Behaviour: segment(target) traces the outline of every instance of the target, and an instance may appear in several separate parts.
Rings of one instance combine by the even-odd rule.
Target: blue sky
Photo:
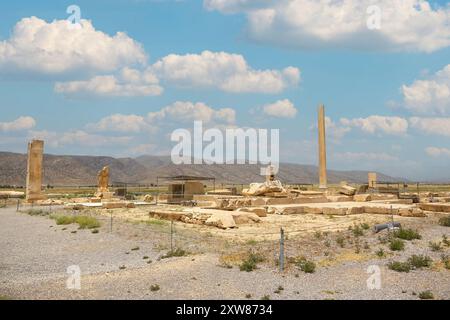
[[[392,175],[423,180],[450,179],[450,66],[450,7],[446,1],[401,0],[396,6],[385,0],[342,0],[334,4],[324,0],[253,0],[187,0],[183,1],[155,0],[85,1],[17,1],[0,3],[0,97],[0,151],[26,152],[26,141],[35,137],[45,139],[47,153],[106,155],[125,157],[146,154],[166,154],[174,144],[168,137],[174,128],[192,128],[194,120],[200,118],[211,127],[279,128],[281,161],[308,164],[316,164],[316,110],[319,103],[326,104],[329,168],[348,170],[378,170]],[[82,24],[82,30],[69,30],[63,23],[68,16],[66,9],[71,3],[80,6],[82,17],[93,25]],[[366,25],[367,8],[374,3],[381,9],[380,27],[370,31]],[[111,84],[104,88],[106,76]],[[116,37],[116,32],[125,32],[123,36]]]

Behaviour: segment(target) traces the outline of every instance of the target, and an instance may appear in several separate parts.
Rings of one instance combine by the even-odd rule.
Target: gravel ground
[[[431,290],[436,299],[450,299],[450,270],[436,267],[403,273],[387,270],[386,263],[392,260],[404,261],[412,254],[425,253],[438,262],[440,254],[450,252],[431,252],[427,242],[438,240],[444,233],[450,237],[448,228],[437,226],[435,221],[426,225],[423,219],[404,220],[414,227],[418,226],[424,239],[406,243],[406,250],[379,260],[369,253],[361,253],[358,260],[344,259],[338,263],[330,263],[328,267],[320,265],[314,274],[306,274],[291,267],[281,275],[272,264],[262,263],[259,269],[252,272],[241,272],[238,267],[224,268],[218,263],[223,253],[213,250],[200,250],[189,256],[158,260],[161,253],[160,242],[167,234],[144,233],[145,226],[128,223],[117,223],[117,231],[109,234],[107,224],[100,228],[100,233],[94,234],[88,230],[78,230],[75,225],[57,226],[54,221],[45,217],[37,217],[15,212],[14,208],[0,209],[0,296],[4,298],[31,299],[246,299],[246,295],[251,295],[251,299],[259,299],[267,294],[272,299],[419,299],[414,293]],[[79,265],[81,270],[81,290],[70,290],[66,288],[67,275],[66,270],[69,265]],[[381,270],[381,290],[368,290],[366,282],[369,276],[366,269],[371,265],[378,265]],[[293,250],[293,246],[301,248],[313,248],[313,252],[320,252],[326,249],[312,246],[313,239],[290,239],[288,250]],[[334,259],[349,253],[352,248],[337,249],[334,244],[327,250],[336,251]],[[376,235],[363,238],[370,243],[372,252],[379,245]],[[157,284],[161,288],[157,291],[152,291],[151,286]],[[152,263],[148,263],[142,256],[148,256]],[[130,250],[138,246],[140,250]]]

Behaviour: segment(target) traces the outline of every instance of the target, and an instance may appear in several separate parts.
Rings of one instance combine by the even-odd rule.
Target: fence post
[[[112,210],[110,213],[110,233],[112,233],[113,225],[113,219]]]
[[[173,252],[173,220],[171,220],[170,236],[170,244],[171,252]]]
[[[20,199],[17,199],[17,206],[16,211],[18,212],[20,208]]]
[[[282,227],[280,230],[280,245],[279,262],[279,271],[282,272],[284,271],[284,240],[285,242],[284,235],[284,230]]]

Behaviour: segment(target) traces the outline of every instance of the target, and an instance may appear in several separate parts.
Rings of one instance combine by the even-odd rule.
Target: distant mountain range
[[[214,177],[218,183],[226,183],[245,184],[264,181],[264,179],[260,174],[260,165],[174,165],[169,156],[143,156],[135,158],[117,158],[102,156],[77,156],[44,154],[44,184],[70,186],[81,185],[95,185],[97,172],[104,166],[109,165],[112,184],[121,182],[147,184],[156,183],[157,176],[192,175]],[[7,152],[0,152],[0,185],[25,185],[26,171],[27,158],[26,154],[22,154]],[[286,163],[281,163],[279,172],[277,176],[283,183],[318,183],[317,166]],[[328,170],[328,179],[330,183],[338,183],[344,181],[359,183],[367,183],[367,171],[346,171]],[[387,181],[406,181],[405,179],[397,178],[378,173],[378,180]]]

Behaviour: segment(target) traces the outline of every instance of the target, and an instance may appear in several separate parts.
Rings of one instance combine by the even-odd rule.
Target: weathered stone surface
[[[425,211],[440,212],[450,212],[450,204],[446,203],[421,203],[420,205],[419,203],[419,208]]]
[[[4,199],[5,198],[20,198],[24,196],[25,194],[24,192],[14,191],[0,191],[0,198]]]
[[[338,196],[326,196],[327,200],[330,202],[348,202],[353,200],[353,198],[352,196],[340,195]]]
[[[426,215],[423,210],[422,210],[418,208],[412,208],[408,209],[406,208],[402,208],[400,209],[399,210],[399,214],[400,216],[411,217],[426,217]]]
[[[339,191],[339,193],[349,196],[351,196],[355,195],[356,192],[356,188],[353,187],[348,185],[341,185]]]
[[[322,208],[323,214],[328,215],[347,215],[348,208],[342,208],[328,207],[324,207]]]
[[[252,183],[250,184],[248,189],[246,189],[242,190],[242,194],[246,196],[259,196],[264,195],[268,193],[279,192],[286,193],[286,191],[279,180],[274,180],[272,181],[267,181],[263,183]]]
[[[375,201],[378,200],[391,200],[398,199],[398,196],[393,194],[381,194],[373,193],[375,194],[371,194],[371,200]]]
[[[27,175],[26,180],[26,202],[33,202],[39,200],[43,200],[47,198],[42,192],[42,171],[43,155],[44,141],[40,140],[32,140],[28,145]]]
[[[150,194],[146,194],[143,199],[144,202],[152,202],[154,201],[154,197]]]
[[[370,194],[357,194],[355,195],[354,195],[353,199],[355,200],[353,201],[360,202],[364,202],[371,201],[372,199]]]
[[[234,217],[229,213],[218,213],[211,215],[205,222],[206,225],[213,226],[224,229],[232,228],[236,228],[236,223]]]
[[[128,203],[122,202],[103,202],[102,205],[103,208],[108,209],[125,208],[127,204]]]
[[[254,206],[262,206],[266,205],[266,203],[265,199],[261,198],[252,198],[251,201],[251,205]]]
[[[365,213],[378,214],[388,214],[398,215],[399,211],[399,209],[397,208],[392,208],[384,206],[366,206],[364,207],[364,211]]]
[[[260,222],[261,220],[259,216],[258,217],[255,213],[236,211],[232,211],[231,214],[236,224],[244,224],[252,222]]]
[[[250,212],[255,214],[259,217],[265,217],[267,216],[267,212],[266,208],[262,207],[247,207],[243,208],[239,208],[235,211],[242,212]]]

